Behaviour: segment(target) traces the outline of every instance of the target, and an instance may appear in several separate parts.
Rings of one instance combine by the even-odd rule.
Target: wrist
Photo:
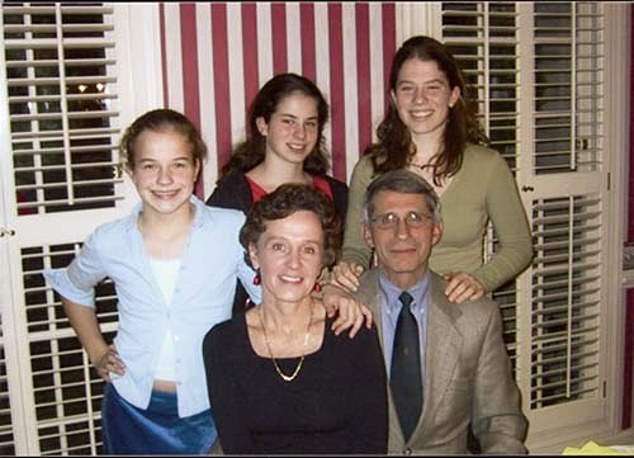
[[[105,346],[101,346],[97,348],[87,351],[89,360],[93,367],[97,367],[99,363],[108,352],[109,348],[106,344]]]

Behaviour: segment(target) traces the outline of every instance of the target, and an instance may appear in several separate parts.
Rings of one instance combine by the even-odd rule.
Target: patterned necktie
[[[408,441],[418,421],[421,412],[423,399],[418,325],[414,316],[410,310],[410,305],[414,298],[405,290],[399,298],[402,304],[396,327],[392,357],[390,383],[392,395],[405,440]]]

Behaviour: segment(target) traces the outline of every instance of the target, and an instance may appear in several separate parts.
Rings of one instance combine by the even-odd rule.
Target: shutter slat
[[[119,113],[114,111],[83,111],[81,112],[68,112],[66,116],[70,119],[82,119],[102,117],[104,118],[115,117],[119,115]],[[12,121],[28,122],[32,121],[36,121],[40,122],[46,120],[52,120],[61,119],[62,113],[56,112],[58,113],[43,113],[31,115],[12,115]]]
[[[59,45],[58,40],[54,38],[50,39],[10,39],[4,39],[5,49],[10,50],[28,50],[32,49],[37,50],[46,49],[57,50]],[[98,48],[106,50],[115,47],[116,44],[112,41],[107,41],[102,39],[92,38],[63,38],[63,48],[66,50],[81,50],[79,49],[91,50]]]
[[[47,78],[41,77],[39,78],[34,78],[12,79],[8,81],[8,87],[39,86],[52,86],[50,85],[58,86],[61,80],[57,77],[49,77]],[[74,85],[85,84],[94,84],[98,83],[107,84],[111,84],[116,83],[116,77],[103,75],[96,75],[92,76],[81,76],[67,77],[64,79],[65,83]]]
[[[101,127],[97,128],[73,128],[68,130],[70,140],[82,140],[94,138],[103,138],[104,135],[117,134],[119,129],[112,127]],[[46,139],[58,139],[63,136],[63,132],[59,130],[51,130],[49,131],[25,132],[18,132],[12,133],[12,139],[16,142],[20,140],[32,140],[37,139],[41,140]],[[16,154],[20,154],[18,150]]]
[[[61,5],[61,10],[64,15],[83,15],[87,14],[94,15],[112,15],[114,11],[110,5],[94,3],[92,5],[86,6],[76,4],[72,5],[65,4]],[[54,15],[56,12],[56,7],[53,5],[48,5],[38,4],[31,6],[27,6],[15,5],[7,2],[3,6],[3,14],[16,15],[43,15],[47,14]]]

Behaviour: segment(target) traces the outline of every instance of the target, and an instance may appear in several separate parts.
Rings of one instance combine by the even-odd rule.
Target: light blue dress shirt
[[[119,354],[126,366],[126,374],[112,381],[118,393],[130,403],[144,410],[149,404],[159,352],[168,326],[172,328],[174,343],[178,407],[179,417],[188,417],[210,408],[208,397],[202,352],[202,341],[207,331],[216,324],[230,318],[237,275],[255,303],[259,303],[261,298],[260,289],[251,283],[255,273],[246,263],[244,257],[245,252],[238,239],[239,231],[246,218],[241,211],[207,206],[194,195],[190,200],[195,207],[195,215],[178,276],[171,304],[167,304],[152,272],[142,236],[136,225],[142,204],[137,205],[131,215],[99,226],[86,240],[80,252],[66,269],[45,269],[44,275],[49,284],[61,295],[72,301],[90,308],[95,308],[94,286],[106,277],[113,279],[117,295],[119,319],[117,333],[114,341]]]
[[[381,299],[381,310],[383,341],[383,351],[387,374],[389,379],[391,364],[394,338],[398,317],[402,306],[399,297],[403,290],[394,285],[387,277],[382,270],[379,275],[379,287]],[[412,295],[414,300],[410,305],[410,309],[417,321],[419,333],[419,340],[421,360],[421,372],[422,380],[424,380],[425,366],[425,352],[424,352],[426,340],[426,315],[428,302],[430,299],[430,288],[431,276],[428,270],[425,275],[412,287],[406,290]]]

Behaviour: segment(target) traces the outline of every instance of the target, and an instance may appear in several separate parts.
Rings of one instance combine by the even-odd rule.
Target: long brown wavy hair
[[[449,112],[447,123],[444,130],[442,149],[429,166],[433,168],[434,184],[439,186],[442,179],[456,174],[462,165],[463,154],[467,143],[488,145],[489,141],[476,117],[477,106],[469,101],[463,77],[460,68],[452,55],[442,43],[430,37],[424,36],[414,36],[405,41],[397,51],[392,61],[389,79],[390,92],[395,91],[399,73],[404,62],[412,58],[417,58],[423,61],[435,61],[448,80],[450,90],[456,87],[460,89],[461,97]],[[363,154],[370,154],[375,174],[379,174],[405,167],[416,153],[410,132],[400,118],[391,97],[390,102],[384,118],[377,128],[378,142],[369,146]]]

